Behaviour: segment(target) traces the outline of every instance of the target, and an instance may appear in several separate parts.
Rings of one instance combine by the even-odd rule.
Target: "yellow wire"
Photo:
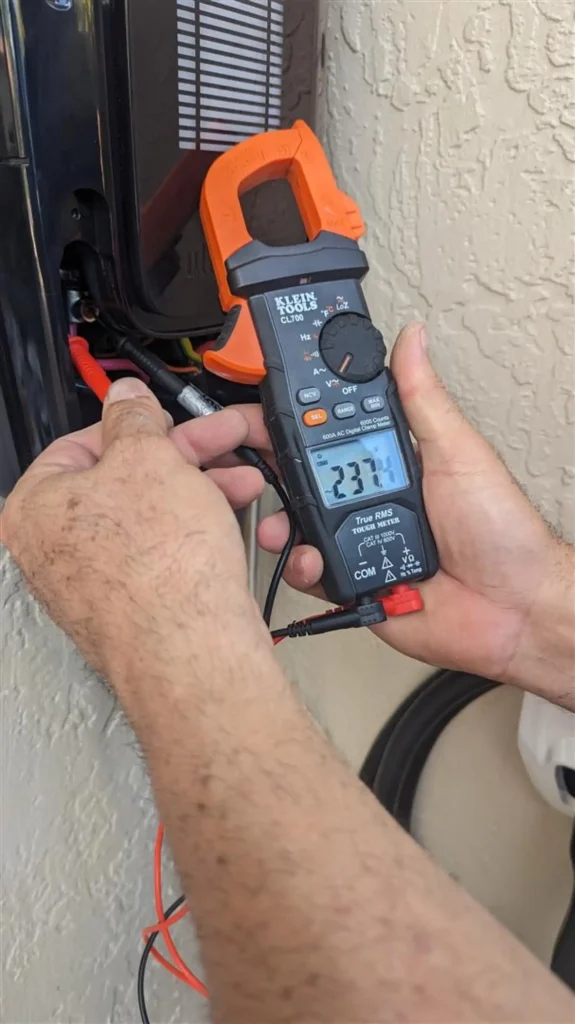
[[[202,365],[202,361],[201,357],[195,350],[192,344],[190,339],[187,337],[183,337],[181,340],[181,346],[186,356],[192,361],[197,364]]]

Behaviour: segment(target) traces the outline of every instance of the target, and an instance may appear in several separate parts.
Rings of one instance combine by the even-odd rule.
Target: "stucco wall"
[[[505,455],[507,463],[555,524],[572,536],[575,489],[573,320],[573,205],[575,198],[575,6],[558,0],[326,0],[326,75],[322,109],[324,132],[340,184],[360,200],[368,227],[366,246],[372,268],[367,288],[372,311],[391,341],[403,321],[415,315],[429,320],[435,363],[468,414]]]
[[[151,859],[157,818],[144,767],[134,740],[103,683],[91,674],[71,645],[31,600],[5,552],[0,551],[1,742],[0,806],[2,885],[0,912],[0,942],[2,966],[0,1017],[4,1024],[128,1023],[139,1020],[135,989],[142,926],[154,923]],[[201,1000],[186,999],[176,982],[152,966],[149,973],[150,1013],[162,1008],[162,1020],[181,1019],[179,1008],[184,1006],[193,1022],[206,1019]],[[193,951],[192,935],[184,928],[189,950]]]

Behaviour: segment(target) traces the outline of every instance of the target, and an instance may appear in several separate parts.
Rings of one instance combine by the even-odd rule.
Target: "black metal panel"
[[[67,225],[61,223],[62,196],[70,191],[69,177],[78,163],[85,163],[77,172],[80,179],[89,160],[85,144],[81,150],[76,144],[82,120],[77,111],[81,107],[82,85],[78,86],[73,100],[73,83],[86,75],[77,25],[71,15],[29,0],[18,9],[8,0],[2,5],[4,81],[10,83],[10,95],[3,94],[4,110],[11,112],[17,155],[6,154],[0,162],[0,334],[1,386],[20,464],[24,466],[57,435],[80,422],[66,346],[67,332],[59,271]],[[62,33],[70,33],[77,51],[69,64],[59,59],[62,53]],[[71,223],[68,238],[78,228]],[[89,106],[93,123],[97,113]],[[71,131],[63,131],[64,124],[71,125]]]
[[[9,43],[7,34],[4,28],[4,16],[0,7],[0,161],[15,159],[24,155],[18,135],[16,123],[10,78],[10,70],[8,49]]]
[[[66,342],[68,327],[61,277],[63,255],[89,251],[106,313],[120,326],[159,336],[217,331],[223,319],[197,216],[197,201],[205,170],[217,153],[210,148],[179,149],[186,129],[178,101],[177,0],[0,0],[0,383],[20,465],[25,466],[51,439],[82,422]],[[295,85],[288,88],[289,119],[302,113],[309,118],[312,88],[302,88],[301,61],[293,59],[298,32],[311,70],[315,56],[315,0],[285,0],[285,15],[289,30],[289,54]],[[153,205],[160,193],[165,205]],[[246,6],[260,7],[259,0],[252,0]]]

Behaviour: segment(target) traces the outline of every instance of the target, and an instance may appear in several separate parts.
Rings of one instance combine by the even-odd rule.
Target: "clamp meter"
[[[420,470],[394,379],[385,365],[386,350],[381,332],[372,323],[360,283],[370,267],[357,242],[364,229],[358,207],[338,188],[321,144],[307,125],[299,120],[291,129],[252,137],[220,156],[210,169],[204,183],[200,212],[224,310],[229,314],[219,339],[203,356],[207,370],[236,382],[259,385],[265,421],[302,538],[319,549],[324,559],[323,586],[329,600],[340,605],[433,576],[438,568],[437,551],[424,508]],[[249,236],[239,200],[240,194],[268,179],[289,178],[310,241],[296,246],[269,247]]]

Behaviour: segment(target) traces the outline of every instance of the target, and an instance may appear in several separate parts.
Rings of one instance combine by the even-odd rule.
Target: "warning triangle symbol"
[[[384,569],[388,569],[393,568],[393,563],[388,559],[390,558],[386,557],[384,559],[382,568]]]
[[[385,578],[385,583],[390,583],[396,581],[397,577],[390,571],[389,569]]]

